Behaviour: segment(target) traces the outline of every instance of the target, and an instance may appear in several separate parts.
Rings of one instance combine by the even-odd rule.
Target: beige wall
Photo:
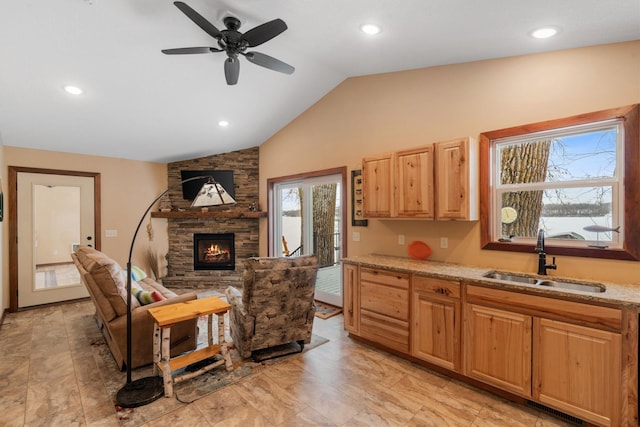
[[[345,165],[349,170],[360,169],[362,156],[417,146],[464,136],[477,136],[482,132],[636,103],[640,102],[640,41],[438,67],[348,79],[260,147],[260,203],[266,207],[266,179]],[[536,272],[537,255],[480,250],[479,223],[388,220],[369,220],[369,227],[351,227],[349,212],[348,254],[381,253],[406,256],[406,246],[398,245],[397,234],[405,234],[407,242],[423,240],[433,248],[432,259],[497,268]],[[566,257],[558,257],[556,275],[640,284],[640,263]],[[267,227],[265,221],[261,225],[261,254],[267,254]],[[449,249],[439,249],[440,237],[449,237]],[[361,242],[350,241],[353,230],[361,232]]]
[[[5,146],[2,151],[3,157],[0,161],[2,167],[3,185],[7,180],[7,166],[15,166],[101,173],[101,221],[102,251],[117,261],[124,267],[126,263],[133,233],[143,212],[155,197],[167,188],[167,164],[144,162],[114,158],[82,155],[27,149]],[[144,266],[144,252],[149,244],[147,229],[148,220],[145,220],[137,237],[133,258],[134,262]],[[153,219],[154,244],[162,254],[167,252],[166,220]],[[9,304],[8,283],[8,242],[3,238],[2,306],[6,308]],[[5,220],[2,224],[2,232],[8,237],[8,219],[5,214]],[[107,230],[117,230],[117,237],[104,237]]]

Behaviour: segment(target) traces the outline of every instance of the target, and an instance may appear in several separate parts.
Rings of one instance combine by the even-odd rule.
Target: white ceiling
[[[242,21],[241,32],[278,17],[290,27],[284,33],[254,49],[295,66],[294,75],[281,74],[255,65],[241,58],[239,84],[227,87],[223,71],[224,53],[164,56],[160,49],[196,46],[217,46],[216,41],[199,28],[168,0],[0,0],[0,141],[3,145],[162,162],[181,160],[258,146],[348,77],[640,39],[640,0],[220,0],[184,0],[188,4],[220,29],[224,29],[221,18],[231,13]],[[552,39],[536,40],[527,35],[532,29],[550,24],[560,28],[560,33]],[[382,25],[382,32],[373,38],[360,32],[359,25],[370,22]],[[66,83],[83,87],[85,94],[75,98],[61,90]],[[216,126],[221,118],[231,122],[227,129]]]

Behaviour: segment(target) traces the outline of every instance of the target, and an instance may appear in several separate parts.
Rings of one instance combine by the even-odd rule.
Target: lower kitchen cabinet
[[[515,312],[473,304],[467,304],[466,310],[465,341],[465,375],[474,378],[521,396],[531,397],[532,317]]]
[[[415,357],[445,368],[455,371],[460,371],[460,326],[461,322],[460,301],[460,282],[417,276],[413,278],[412,306],[411,354]]]
[[[345,330],[357,334],[359,331],[359,327],[360,323],[359,318],[360,308],[359,293],[358,289],[359,285],[358,272],[358,267],[350,264],[343,264],[343,308],[344,326]]]
[[[616,426],[620,423],[619,418],[621,379],[621,338],[620,334],[537,317],[534,321],[534,379],[535,383],[534,398],[540,402],[599,425]]]
[[[637,307],[613,306],[488,286],[484,283],[429,276],[415,272],[407,272],[345,263],[343,267],[344,281],[344,328],[353,335],[445,370],[476,384],[480,382],[509,393],[516,400],[524,398],[598,426],[638,426],[638,331],[639,315]]]

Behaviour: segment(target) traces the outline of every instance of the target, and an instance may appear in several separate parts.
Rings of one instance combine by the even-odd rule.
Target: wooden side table
[[[217,297],[209,297],[200,299],[153,308],[148,310],[155,322],[154,331],[154,342],[153,346],[154,356],[153,374],[157,373],[158,368],[161,372],[163,377],[165,397],[171,397],[173,393],[173,384],[192,378],[219,366],[225,364],[227,371],[233,370],[233,366],[226,341],[224,328],[225,324],[224,314],[232,308],[228,303]],[[170,339],[171,327],[179,322],[200,317],[200,316],[208,315],[208,346],[176,357],[172,359],[170,353]],[[174,376],[173,372],[181,368],[211,357],[217,354],[221,354],[223,359],[205,366],[196,371]],[[218,334],[217,343],[214,344],[212,320],[214,314],[217,315]]]

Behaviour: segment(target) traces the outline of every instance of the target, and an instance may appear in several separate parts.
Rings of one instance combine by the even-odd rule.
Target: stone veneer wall
[[[241,290],[244,268],[243,259],[257,255],[259,251],[259,219],[243,218],[181,219],[171,218],[168,220],[168,275],[163,279],[163,283],[170,288],[223,291],[229,284]],[[248,210],[250,204],[259,201],[259,147],[190,160],[170,163],[168,167],[168,187],[180,184],[180,170],[233,170],[235,198],[237,205],[210,207],[209,212],[232,210]],[[235,270],[193,270],[193,237],[194,233],[235,233]],[[173,210],[188,209],[191,202],[183,199],[181,187],[167,193]]]

